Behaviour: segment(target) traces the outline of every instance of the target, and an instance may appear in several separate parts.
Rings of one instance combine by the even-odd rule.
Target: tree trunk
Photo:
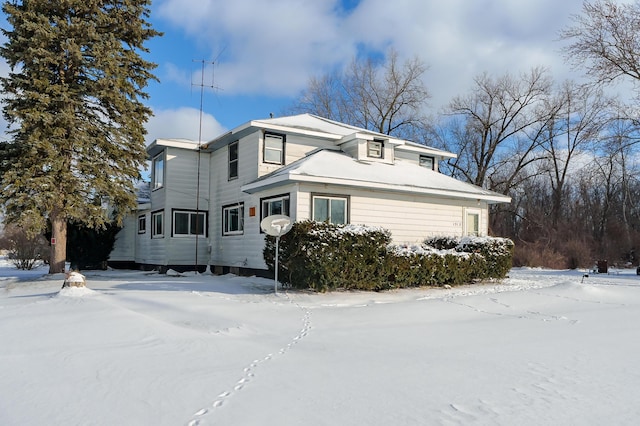
[[[52,239],[50,261],[49,266],[49,274],[65,273],[65,270],[67,236],[67,223],[65,219],[56,212],[53,212],[50,217],[52,229]]]

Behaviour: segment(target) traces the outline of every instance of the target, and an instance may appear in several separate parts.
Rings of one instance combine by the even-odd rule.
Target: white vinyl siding
[[[479,206],[476,200],[458,200],[428,196],[419,196],[408,194],[345,188],[343,194],[337,191],[331,195],[349,197],[349,223],[356,224],[363,224],[382,227],[391,231],[393,243],[421,243],[425,238],[435,236],[465,236],[465,223],[466,209],[474,209],[479,213],[478,220],[478,234],[482,236],[487,235],[488,219],[488,211],[486,202],[481,202]],[[300,185],[295,204],[292,204],[292,211],[295,211],[297,221],[313,219],[312,202],[312,196],[314,192],[323,190],[323,186],[311,184]]]

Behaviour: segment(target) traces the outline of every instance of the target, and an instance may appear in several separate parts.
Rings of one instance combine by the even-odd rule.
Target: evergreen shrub
[[[458,285],[472,282],[480,279],[505,277],[511,267],[513,244],[511,240],[500,238],[461,238],[439,237],[417,245],[392,245],[390,231],[379,227],[348,225],[335,225],[310,221],[295,222],[290,232],[279,238],[279,282],[297,288],[324,291],[340,289],[349,290],[379,290],[408,287]],[[269,270],[274,271],[275,237],[267,236],[263,255]]]

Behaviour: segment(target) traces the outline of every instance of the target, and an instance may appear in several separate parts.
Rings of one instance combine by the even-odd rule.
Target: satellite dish
[[[278,268],[279,246],[279,241],[280,237],[290,231],[292,227],[292,222],[291,218],[285,215],[271,215],[264,218],[260,223],[261,229],[268,235],[276,237],[275,254],[275,273],[274,286],[275,292],[277,295],[278,277]]]
[[[260,222],[260,226],[263,232],[275,237],[279,237],[285,234],[291,230],[292,226],[292,222],[291,218],[285,215],[271,215],[266,217]]]

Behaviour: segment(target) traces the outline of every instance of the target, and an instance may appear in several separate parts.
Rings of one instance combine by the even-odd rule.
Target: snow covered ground
[[[86,272],[88,289],[60,289],[63,278],[43,276],[47,269],[22,274],[8,266],[0,267],[0,425],[521,425],[570,425],[637,424],[640,413],[640,280],[631,269],[616,275],[593,275],[583,280],[580,272],[515,269],[504,282],[449,289],[425,289],[372,293],[364,292],[319,294],[291,291],[274,294],[272,280],[208,275],[172,277],[135,271]]]

